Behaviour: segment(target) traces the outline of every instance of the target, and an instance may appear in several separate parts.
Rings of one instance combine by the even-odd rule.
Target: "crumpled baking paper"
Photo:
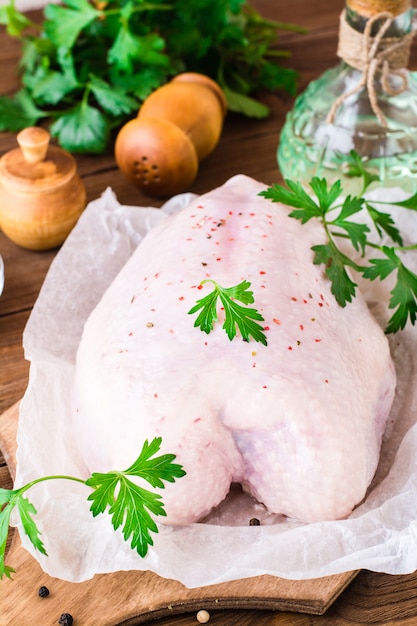
[[[178,580],[190,588],[265,574],[294,579],[314,578],[363,568],[394,574],[406,574],[417,570],[417,388],[416,381],[417,349],[417,329],[409,325],[405,330],[389,338],[398,376],[397,393],[382,447],[380,464],[365,501],[346,520],[304,524],[268,514],[262,506],[233,488],[230,497],[204,522],[181,527],[159,526],[159,533],[154,535],[154,544],[145,558],[139,557],[113,528],[108,513],[92,518],[87,500],[90,490],[82,484],[66,480],[54,480],[37,485],[27,494],[37,510],[36,520],[49,557],[34,550],[15,515],[14,521],[19,528],[23,544],[51,576],[70,581],[84,581],[97,574],[123,570],[150,570],[164,577]],[[172,198],[162,209],[121,206],[110,188],[89,205],[52,264],[24,333],[25,356],[30,362],[30,382],[21,404],[19,420],[16,487],[36,478],[53,474],[82,476],[83,463],[77,455],[70,423],[69,402],[76,352],[84,322],[104,291],[149,229],[165,219],[169,213],[187,205],[195,195],[185,194]],[[364,288],[368,303],[382,325],[386,323],[389,283],[376,281]],[[416,216],[402,225],[411,240],[417,241]],[[383,190],[378,198],[403,198],[401,191]],[[249,526],[247,520],[257,516],[263,523],[259,526]],[[407,264],[417,267],[411,252]],[[397,219],[405,221],[404,213],[413,214],[402,210]]]

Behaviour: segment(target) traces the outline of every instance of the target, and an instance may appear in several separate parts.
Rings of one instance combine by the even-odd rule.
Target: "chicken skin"
[[[232,483],[237,483],[272,512],[305,522],[345,518],[364,497],[378,463],[382,436],[394,397],[396,378],[387,338],[370,313],[360,293],[345,309],[337,305],[322,267],[313,264],[311,246],[325,241],[321,226],[312,222],[303,225],[288,216],[289,210],[258,195],[266,186],[241,174],[203,196],[150,231],[103,296],[86,323],[78,351],[73,396],[73,419],[86,471],[124,470],[137,458],[145,439],[162,436],[161,453],[174,453],[187,474],[162,492],[168,524],[185,524],[199,521],[225,498]],[[224,311],[218,305],[218,320],[208,334],[193,325],[198,314],[188,313],[198,299],[212,292],[213,286],[210,279],[227,288],[249,280],[255,307],[263,317],[262,326],[268,345],[238,336],[230,341],[223,328]]]

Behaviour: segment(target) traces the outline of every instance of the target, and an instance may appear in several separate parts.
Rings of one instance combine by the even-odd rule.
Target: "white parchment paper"
[[[86,499],[91,490],[79,483],[61,480],[49,481],[36,486],[27,494],[38,510],[36,521],[49,556],[43,556],[33,548],[16,520],[24,545],[50,575],[69,581],[82,581],[101,573],[123,570],[151,570],[164,577],[175,579],[192,588],[265,573],[291,579],[313,578],[362,568],[394,574],[405,574],[417,570],[417,405],[416,382],[417,329],[412,326],[390,338],[398,379],[398,390],[383,443],[380,464],[366,499],[347,520],[321,523],[303,524],[268,514],[263,507],[234,489],[226,502],[204,523],[175,528],[161,525],[147,556],[141,559],[113,528],[108,513],[93,519]],[[101,197],[89,205],[52,264],[24,333],[25,356],[30,362],[30,381],[21,405],[18,433],[18,461],[16,486],[41,476],[59,474],[82,476],[83,464],[77,454],[70,425],[69,402],[76,352],[84,322],[104,291],[149,229],[192,200],[191,193],[175,197],[161,209],[120,206],[112,190],[107,189]],[[368,302],[382,325],[385,321],[389,286],[377,282],[366,288]],[[403,225],[410,239],[417,241],[416,224],[412,221]],[[262,520],[261,526],[248,526],[248,519],[255,516]],[[414,264],[411,255],[407,263]],[[398,219],[403,220],[404,209]]]

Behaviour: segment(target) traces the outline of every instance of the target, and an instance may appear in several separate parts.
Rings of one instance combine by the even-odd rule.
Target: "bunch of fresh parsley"
[[[87,499],[92,502],[90,509],[94,517],[108,510],[115,530],[121,527],[125,541],[130,540],[131,548],[136,550],[141,557],[147,556],[148,546],[153,545],[151,532],[158,533],[158,528],[152,516],[165,516],[166,512],[160,495],[145,489],[129,478],[133,476],[145,480],[154,488],[164,489],[164,481],[174,483],[175,479],[184,476],[185,472],[181,465],[173,463],[176,455],[168,454],[153,456],[159,451],[162,439],[158,436],[149,443],[146,439],[138,459],[125,471],[113,471],[106,473],[93,473],[86,481],[72,476],[59,475],[42,477],[14,490],[0,488],[0,580],[5,576],[11,578],[15,570],[5,564],[5,554],[11,514],[16,506],[24,530],[34,547],[41,553],[46,555],[46,551],[33,517],[37,512],[34,506],[25,495],[28,490],[45,481],[60,479],[71,480],[82,483],[93,490]]]
[[[313,219],[317,219],[322,225],[326,234],[326,243],[313,246],[313,263],[324,266],[326,275],[331,283],[331,290],[338,303],[343,307],[355,297],[357,286],[352,277],[350,270],[358,272],[366,279],[372,281],[378,279],[383,280],[391,274],[395,275],[395,284],[390,293],[389,309],[396,309],[388,322],[385,333],[394,333],[404,328],[408,321],[415,325],[417,310],[417,276],[404,262],[403,252],[417,249],[417,244],[404,246],[401,234],[389,212],[383,211],[374,205],[398,206],[417,212],[417,193],[403,201],[392,202],[379,200],[374,202],[362,195],[357,196],[345,195],[340,180],[331,185],[323,178],[314,177],[308,185],[313,193],[308,193],[299,182],[285,180],[286,186],[275,184],[260,194],[274,202],[280,202],[294,209],[289,215],[304,224]],[[379,180],[378,176],[367,170],[364,161],[354,150],[344,160],[348,176],[363,178],[362,194],[366,192],[371,184]],[[338,243],[339,238],[348,239],[356,251],[360,253],[363,263],[359,264],[344,253]],[[365,223],[351,219],[365,210],[374,231]],[[380,242],[385,233],[393,245],[384,245]],[[372,258],[370,251],[379,251],[378,257]]]
[[[64,0],[62,5],[48,4],[44,12],[45,22],[38,26],[16,9],[12,0],[9,5],[0,7],[0,24],[5,24],[9,35],[19,38],[22,44],[21,70],[22,88],[12,98],[0,97],[0,130],[18,131],[25,127],[34,125],[44,118],[51,119],[51,133],[63,147],[72,152],[103,153],[109,145],[112,131],[137,113],[141,102],[155,89],[180,72],[194,71],[206,74],[219,82],[225,93],[229,109],[256,117],[266,116],[269,110],[250,95],[261,89],[273,90],[280,88],[295,94],[297,76],[295,71],[278,65],[276,59],[289,54],[276,48],[278,31],[286,29],[304,32],[304,28],[263,19],[245,0],[179,0],[165,2],[161,0]]]

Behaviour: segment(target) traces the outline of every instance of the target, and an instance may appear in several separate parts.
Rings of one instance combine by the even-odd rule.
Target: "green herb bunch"
[[[125,541],[130,540],[131,548],[136,550],[141,557],[145,557],[149,546],[154,544],[150,532],[157,533],[159,529],[152,516],[167,516],[160,494],[144,488],[131,480],[132,476],[145,480],[154,488],[164,489],[164,482],[173,482],[186,474],[181,465],[173,463],[176,455],[168,454],[153,456],[159,451],[162,439],[156,436],[150,443],[146,440],[136,461],[124,471],[111,471],[107,473],[94,473],[86,480],[71,476],[57,475],[38,478],[23,486],[14,490],[0,488],[0,580],[5,576],[11,578],[15,570],[4,563],[10,520],[13,509],[17,509],[24,530],[34,547],[45,556],[47,553],[34,519],[36,509],[26,496],[27,491],[43,481],[62,479],[75,481],[83,484],[93,490],[87,498],[92,503],[90,509],[94,517],[106,511],[110,514],[113,527],[116,531],[121,526]]]
[[[331,185],[323,178],[314,177],[309,184],[310,192],[306,191],[300,183],[289,180],[285,180],[286,186],[275,184],[260,194],[274,202],[280,202],[295,209],[288,214],[304,224],[313,219],[318,220],[323,226],[326,236],[326,243],[312,246],[314,264],[323,265],[325,273],[331,284],[331,290],[337,301],[344,308],[356,294],[357,285],[353,279],[351,270],[355,271],[371,282],[377,279],[383,280],[392,274],[395,278],[395,284],[390,293],[389,308],[394,310],[385,330],[387,334],[402,330],[408,322],[415,324],[417,312],[417,274],[405,265],[403,253],[417,249],[417,244],[404,245],[402,236],[389,211],[390,206],[396,206],[413,211],[417,211],[417,193],[403,201],[390,202],[381,200],[373,201],[363,196],[371,184],[379,181],[379,177],[367,170],[365,162],[354,150],[344,160],[347,176],[363,178],[362,192],[359,196],[345,195],[340,180]],[[352,255],[345,254],[338,242],[342,239],[349,240],[356,252],[360,253],[363,263],[358,263]],[[369,216],[370,227],[363,221],[355,221],[354,217],[364,212]],[[392,245],[379,243],[386,236]],[[388,211],[381,210],[380,205],[385,205]],[[374,259],[371,251],[379,251]]]
[[[22,87],[12,98],[0,97],[0,129],[16,132],[45,118],[51,119],[51,133],[65,149],[80,153],[103,153],[109,145],[112,131],[137,113],[141,102],[155,89],[180,72],[194,71],[206,74],[219,82],[225,93],[230,110],[261,118],[268,114],[268,108],[251,96],[260,89],[274,90],[280,87],[291,94],[295,93],[297,76],[295,71],[276,64],[277,57],[289,56],[285,51],[276,48],[279,30],[305,31],[298,26],[266,20],[244,0],[177,0],[169,2],[158,0],[64,0],[62,5],[49,4],[45,7],[43,24],[37,25],[16,9],[12,0],[10,4],[0,7],[0,24],[5,24],[9,35],[16,37],[22,42],[21,73]]]

